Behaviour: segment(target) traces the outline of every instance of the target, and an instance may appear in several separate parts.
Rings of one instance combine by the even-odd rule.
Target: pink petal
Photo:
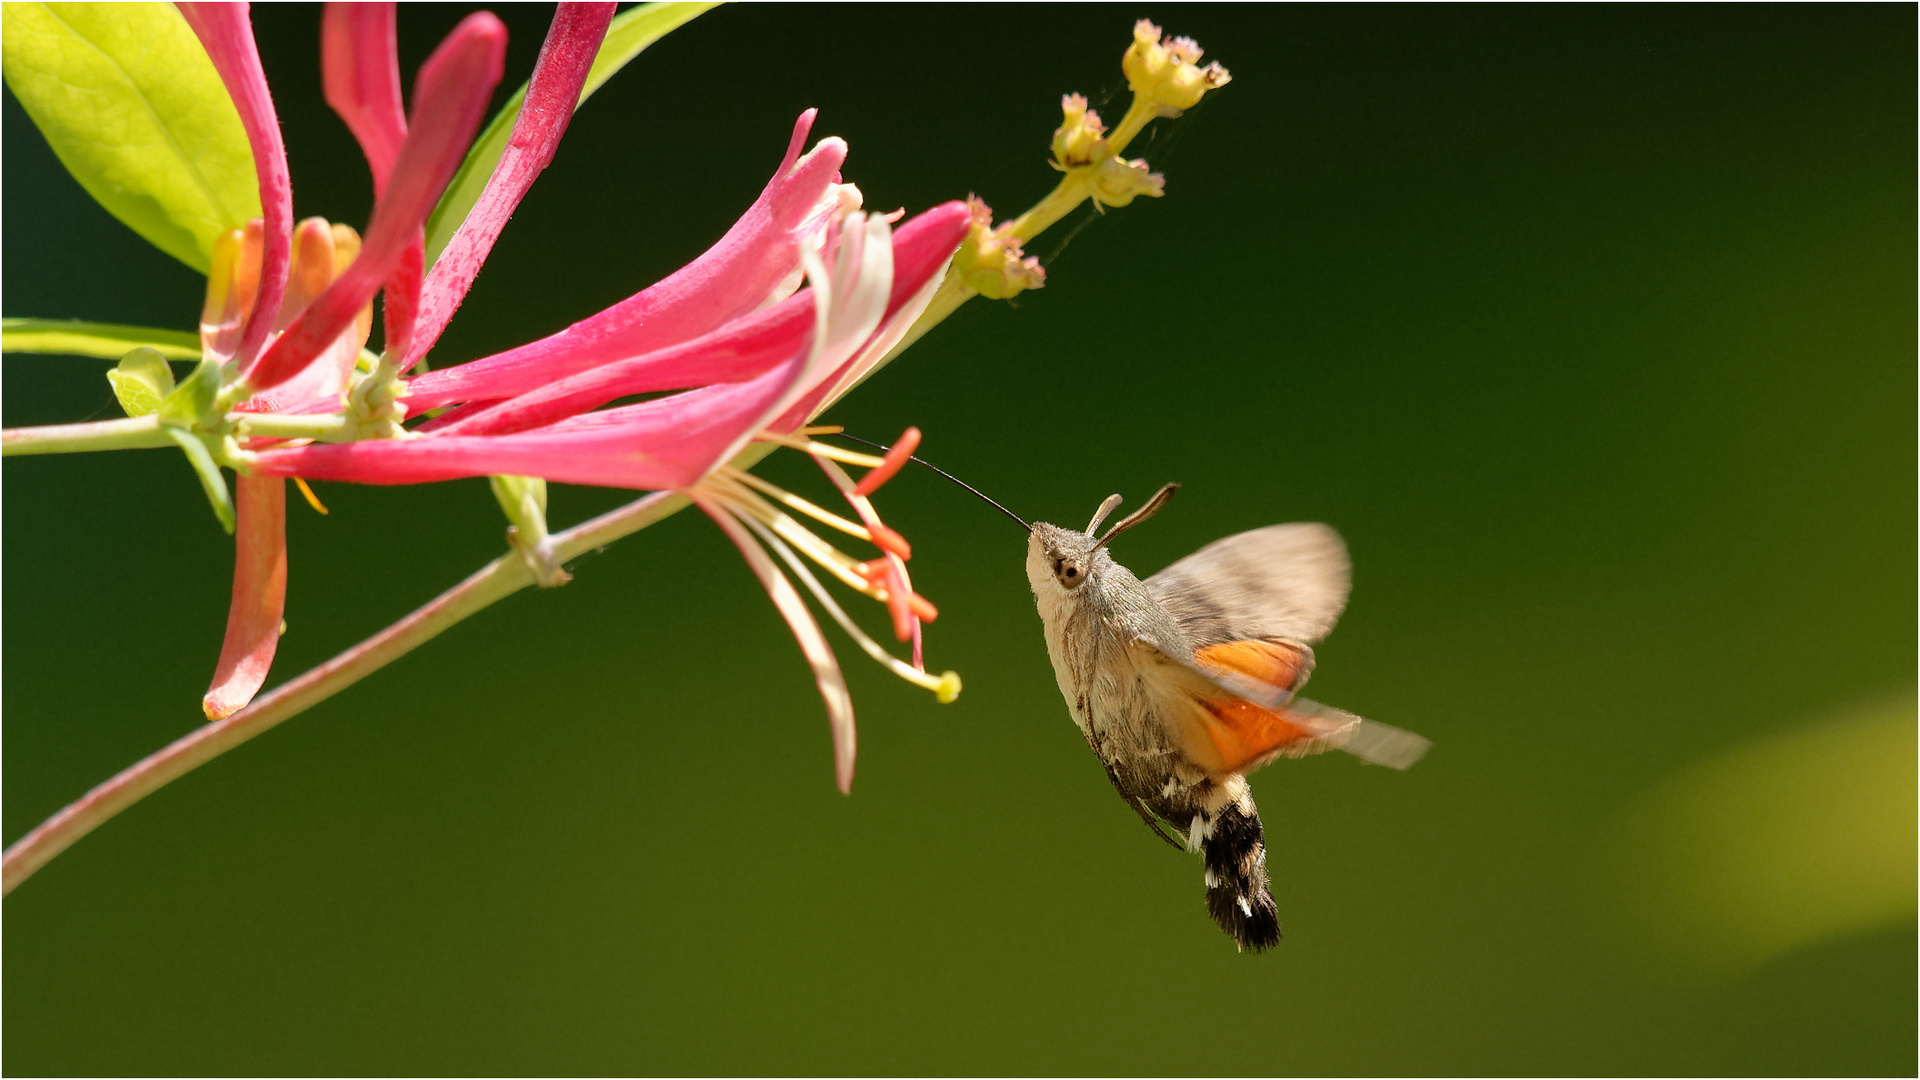
[[[765,424],[812,390],[819,379],[850,362],[880,323],[891,293],[891,246],[885,220],[854,217],[837,246],[836,264],[831,273],[805,252],[816,312],[809,339],[789,361],[746,382],[715,385],[632,406],[587,414],[521,434],[490,436],[437,435],[272,450],[256,455],[252,468],[266,475],[296,475],[380,484],[418,483],[473,475],[506,474],[538,476],[557,482],[649,489],[690,487],[745,445]]]
[[[283,140],[249,21],[248,3],[195,2],[176,5],[211,57],[240,115],[255,163],[264,221],[264,252],[258,294],[235,353],[244,371],[253,366],[278,312],[285,289],[290,256],[292,221],[291,188]]]
[[[599,366],[485,408],[439,418],[452,423],[426,425],[421,430],[447,435],[503,434],[552,424],[628,395],[750,379],[793,356],[807,345],[814,312],[810,295],[801,294],[746,316],[697,339],[643,355]]]
[[[323,19],[323,77],[326,100],[352,131],[368,162],[376,199],[382,197],[407,131],[400,87],[394,3],[327,3]]]
[[[505,436],[441,436],[314,445],[262,452],[251,464],[262,475],[290,475],[373,484],[410,484],[495,474],[542,476],[554,482],[651,490],[691,486],[710,470],[718,453],[752,428],[783,395],[803,367],[797,360],[747,382],[700,389],[641,405],[587,414],[563,424]]]
[[[346,328],[404,258],[475,135],[502,70],[507,30],[491,13],[479,12],[463,20],[423,65],[416,79],[413,114],[385,196],[376,206],[358,258],[263,355],[248,379],[256,389],[267,389],[299,372]]]
[[[472,284],[483,263],[521,198],[551,161],[579,101],[581,91],[616,7],[615,3],[580,3],[560,2],[538,60],[510,140],[478,200],[435,263],[421,297],[421,320],[404,355],[403,370],[410,368],[433,346]]]
[[[643,355],[598,366],[480,410],[460,410],[420,429],[441,435],[502,434],[550,424],[624,396],[751,378],[792,355],[812,322],[812,301],[802,294],[728,324],[700,338]],[[887,341],[876,351],[870,346],[863,354],[883,355],[917,316],[929,296],[928,283],[936,284],[970,221],[963,203],[949,202],[921,214],[891,232],[896,271],[889,301]],[[416,411],[428,406],[410,395],[409,404]]]
[[[838,138],[823,139],[803,160],[799,154],[815,114],[811,109],[800,116],[781,166],[753,205],[714,247],[676,273],[635,295],[556,334],[510,351],[424,375],[410,382],[409,405],[418,411],[456,402],[503,398],[523,393],[567,375],[690,340],[760,307],[798,268],[799,241],[825,225],[822,203],[836,201],[840,194],[832,189],[847,148]]]
[[[793,587],[754,538],[724,510],[695,495],[694,502],[715,521],[739,549],[794,634],[813,673],[828,714],[834,747],[836,783],[843,794],[850,793],[855,761],[857,738],[851,697],[834,654],[808,608]]]
[[[386,351],[397,356],[405,356],[414,337],[422,287],[425,237],[422,230],[417,231],[383,286],[383,346]]]
[[[818,380],[810,391],[765,425],[766,429],[788,433],[811,420],[866,374],[906,334],[938,288],[951,257],[965,235],[971,219],[966,203],[955,201],[934,207],[903,224],[894,234],[895,272],[886,320],[859,353],[843,363],[832,376]]]
[[[285,531],[285,480],[276,477],[242,476],[238,478],[236,501],[236,564],[228,624],[213,682],[203,699],[203,709],[209,720],[219,720],[245,706],[263,685],[276,650],[284,608],[287,578]]]

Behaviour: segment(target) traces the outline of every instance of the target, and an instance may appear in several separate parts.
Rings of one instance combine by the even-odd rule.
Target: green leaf
[[[196,360],[201,356],[201,344],[198,335],[166,329],[74,321],[21,318],[0,319],[0,352],[68,355],[108,359],[121,358],[132,348],[149,347],[167,359]]]
[[[476,203],[506,147],[527,92],[527,83],[521,86],[481,133],[427,222],[426,264],[430,268]],[[715,2],[659,2],[640,5],[614,17],[581,91],[580,100],[582,104],[611,76],[659,38],[719,4]]]
[[[7,3],[0,6],[0,54],[5,80],[67,169],[103,207],[157,247],[199,271],[207,272],[214,236],[261,214],[253,159],[238,113],[203,47],[171,3]]]
[[[165,358],[152,348],[142,347],[129,352],[107,376],[117,400],[130,418],[154,413],[175,387],[173,374]]]

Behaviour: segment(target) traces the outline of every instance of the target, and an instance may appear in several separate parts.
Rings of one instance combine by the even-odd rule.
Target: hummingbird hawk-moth
[[[1107,543],[1164,506],[1178,486],[1169,483],[1146,504],[1095,540],[1100,523],[1120,504],[1119,494],[1106,499],[1084,532],[1038,522],[1031,525],[1026,564],[1058,683],[1074,721],[1120,795],[1164,841],[1203,855],[1208,912],[1240,949],[1262,950],[1279,942],[1281,930],[1269,883],[1263,828],[1245,776],[1274,760],[1341,748],[1369,762],[1404,769],[1426,752],[1427,739],[1296,696],[1314,667],[1313,645],[1328,635],[1346,603],[1350,576],[1346,546],[1332,527],[1312,523],[1278,524],[1217,540],[1142,582],[1112,558]]]

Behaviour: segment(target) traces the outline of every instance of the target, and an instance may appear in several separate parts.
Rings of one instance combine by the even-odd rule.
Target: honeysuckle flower
[[[283,143],[244,4],[186,3],[178,5],[228,88],[253,149],[264,216],[216,240],[202,320],[203,370],[212,364],[224,382],[218,401],[236,403],[235,412],[255,416],[342,393],[367,336],[372,296],[387,285],[386,329],[389,340],[408,337],[420,272],[420,233],[426,218],[464,156],[502,72],[506,30],[490,13],[477,13],[462,22],[422,66],[417,76],[411,123],[401,117],[390,5],[371,7],[357,16],[337,8],[328,14],[323,52],[331,96],[349,104],[348,122],[367,149],[378,199],[365,237],[315,218],[290,229],[292,196]],[[243,707],[263,684],[277,646],[286,592],[285,481],[265,476],[241,475],[235,497],[236,566],[227,631],[203,709],[212,720]],[[348,33],[352,20],[370,32]],[[341,73],[358,69],[359,82]]]
[[[334,6],[325,17],[327,97],[366,151],[379,200],[362,252],[362,284],[386,285],[386,355],[344,395],[349,424],[322,443],[249,440],[230,449],[247,503],[227,654],[206,705],[210,717],[237,709],[261,685],[277,634],[285,583],[283,482],[286,477],[401,485],[487,474],[514,524],[513,540],[546,585],[567,580],[545,549],[543,484],[552,481],[684,492],[722,526],[743,551],[800,640],[828,705],[841,787],[850,784],[854,749],[852,708],[832,652],[783,575],[773,585],[759,531],[784,559],[797,546],[844,582],[888,604],[898,637],[915,643],[911,666],[884,653],[808,577],[809,588],[867,652],[946,699],[957,693],[957,676],[932,677],[921,670],[918,624],[935,610],[912,591],[904,560],[910,552],[819,444],[798,441],[825,466],[864,524],[829,515],[821,519],[881,546],[879,557],[860,563],[805,532],[767,497],[818,517],[825,512],[724,465],[755,439],[787,439],[883,358],[923,309],[967,227],[968,210],[953,202],[891,229],[889,219],[862,214],[859,190],[839,180],[847,146],[829,138],[802,154],[815,114],[801,115],[779,169],[751,208],[713,249],[664,281],[554,335],[498,355],[404,379],[398,374],[425,353],[466,290],[510,209],[550,154],[579,86],[554,88],[536,73],[523,115],[548,120],[545,154],[503,159],[478,204],[421,290],[417,223],[406,237],[387,226],[381,210],[407,189],[407,125],[393,104],[391,13]],[[339,410],[358,343],[342,337],[289,376],[299,357],[284,352],[289,330],[265,346],[260,363],[240,369],[245,386],[268,385],[241,409],[311,415]],[[583,78],[593,49],[557,47],[550,36],[541,65],[558,56]],[[668,390],[683,392],[637,405],[594,411],[619,397]],[[411,431],[400,424],[431,409],[447,411]],[[419,310],[430,319],[415,332]]]
[[[563,562],[697,504],[739,548],[799,640],[829,709],[840,787],[850,784],[855,749],[852,706],[837,664],[795,581],[879,663],[952,701],[959,678],[925,671],[920,626],[938,614],[911,586],[908,542],[881,521],[869,497],[907,461],[919,436],[912,428],[879,458],[820,443],[813,418],[973,295],[1010,296],[1045,280],[1020,247],[1086,199],[1108,207],[1160,190],[1158,176],[1118,155],[1152,118],[1173,115],[1228,78],[1187,39],[1166,39],[1142,21],[1124,60],[1135,101],[1111,135],[1080,98],[1066,100],[1054,158],[1065,174],[1052,195],[998,227],[984,201],[945,204],[900,225],[862,213],[859,190],[838,180],[845,144],[828,138],[801,157],[813,113],[802,115],[782,165],[758,201],[713,250],[668,279],[551,337],[484,359],[406,379],[434,344],[521,196],[548,162],[577,102],[652,41],[713,5],[675,1],[638,7],[608,23],[613,4],[562,3],[511,127],[498,117],[433,210],[430,272],[419,223],[498,77],[499,28],[489,15],[468,19],[420,72],[411,116],[401,109],[392,5],[330,5],[323,21],[325,94],[365,150],[378,202],[366,235],[313,219],[295,228],[284,154],[243,5],[182,5],[204,48],[182,48],[186,26],[151,5],[106,14],[92,6],[5,5],[6,77],[71,172],[101,204],[159,247],[210,276],[201,341],[164,329],[10,319],[0,329],[7,351],[75,353],[122,361],[109,378],[128,418],[7,430],[0,440],[7,455],[179,446],[231,531],[234,519],[221,464],[241,473],[234,609],[210,713],[251,696],[270,661],[285,591],[284,478],[314,475],[392,484],[487,473],[514,549],[405,617],[232,715],[196,729],[106,781],[6,849],[5,890],[147,793],[351,685],[453,624],[527,585],[564,583]],[[545,521],[547,477],[656,489],[654,494],[550,536]],[[854,514],[845,518],[746,471],[776,445],[811,455]],[[911,663],[892,656],[848,617],[806,561],[886,606],[897,638],[912,643]],[[803,517],[874,546],[876,556],[858,560],[811,530]],[[370,297],[384,290],[385,353],[369,357]],[[177,385],[166,360],[198,357],[202,367]],[[604,408],[620,396],[667,392],[668,398]],[[206,108],[218,81],[236,108]],[[943,281],[938,270],[965,238]]]
[[[895,672],[949,700],[958,690],[956,675],[929,676],[918,661],[918,624],[935,611],[912,591],[905,564],[911,549],[879,519],[866,495],[832,459],[896,470],[899,464],[810,443],[803,426],[882,359],[920,314],[972,218],[964,203],[946,203],[891,229],[887,220],[851,208],[858,194],[833,180],[844,146],[832,139],[799,159],[811,114],[803,116],[780,169],[753,210],[702,260],[637,296],[539,343],[415,378],[396,400],[408,408],[459,402],[465,406],[401,437],[264,450],[244,462],[253,475],[406,484],[484,475],[536,476],[548,481],[683,492],[715,520],[742,551],[802,645],[829,711],[840,787],[850,786],[854,756],[853,711],[836,659],[806,607],[761,543],[789,562],[823,606],[867,652]],[[856,525],[725,464],[756,438],[796,446],[816,457],[862,521]],[[893,658],[860,631],[793,555],[796,547],[851,587],[888,604],[899,638],[917,642],[912,665]],[[780,504],[879,546],[880,557],[859,563],[801,527]],[[769,306],[755,306],[790,289],[789,260],[801,268],[810,286]],[[682,392],[638,404],[598,409],[618,397],[671,388]],[[576,372],[541,385],[541,372]],[[652,308],[651,326],[632,316]]]

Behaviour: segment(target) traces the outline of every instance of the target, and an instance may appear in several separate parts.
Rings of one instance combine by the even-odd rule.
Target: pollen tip
[[[937,702],[944,704],[949,704],[955,701],[961,692],[962,686],[961,679],[957,672],[949,670],[942,674],[937,685],[934,689]]]

